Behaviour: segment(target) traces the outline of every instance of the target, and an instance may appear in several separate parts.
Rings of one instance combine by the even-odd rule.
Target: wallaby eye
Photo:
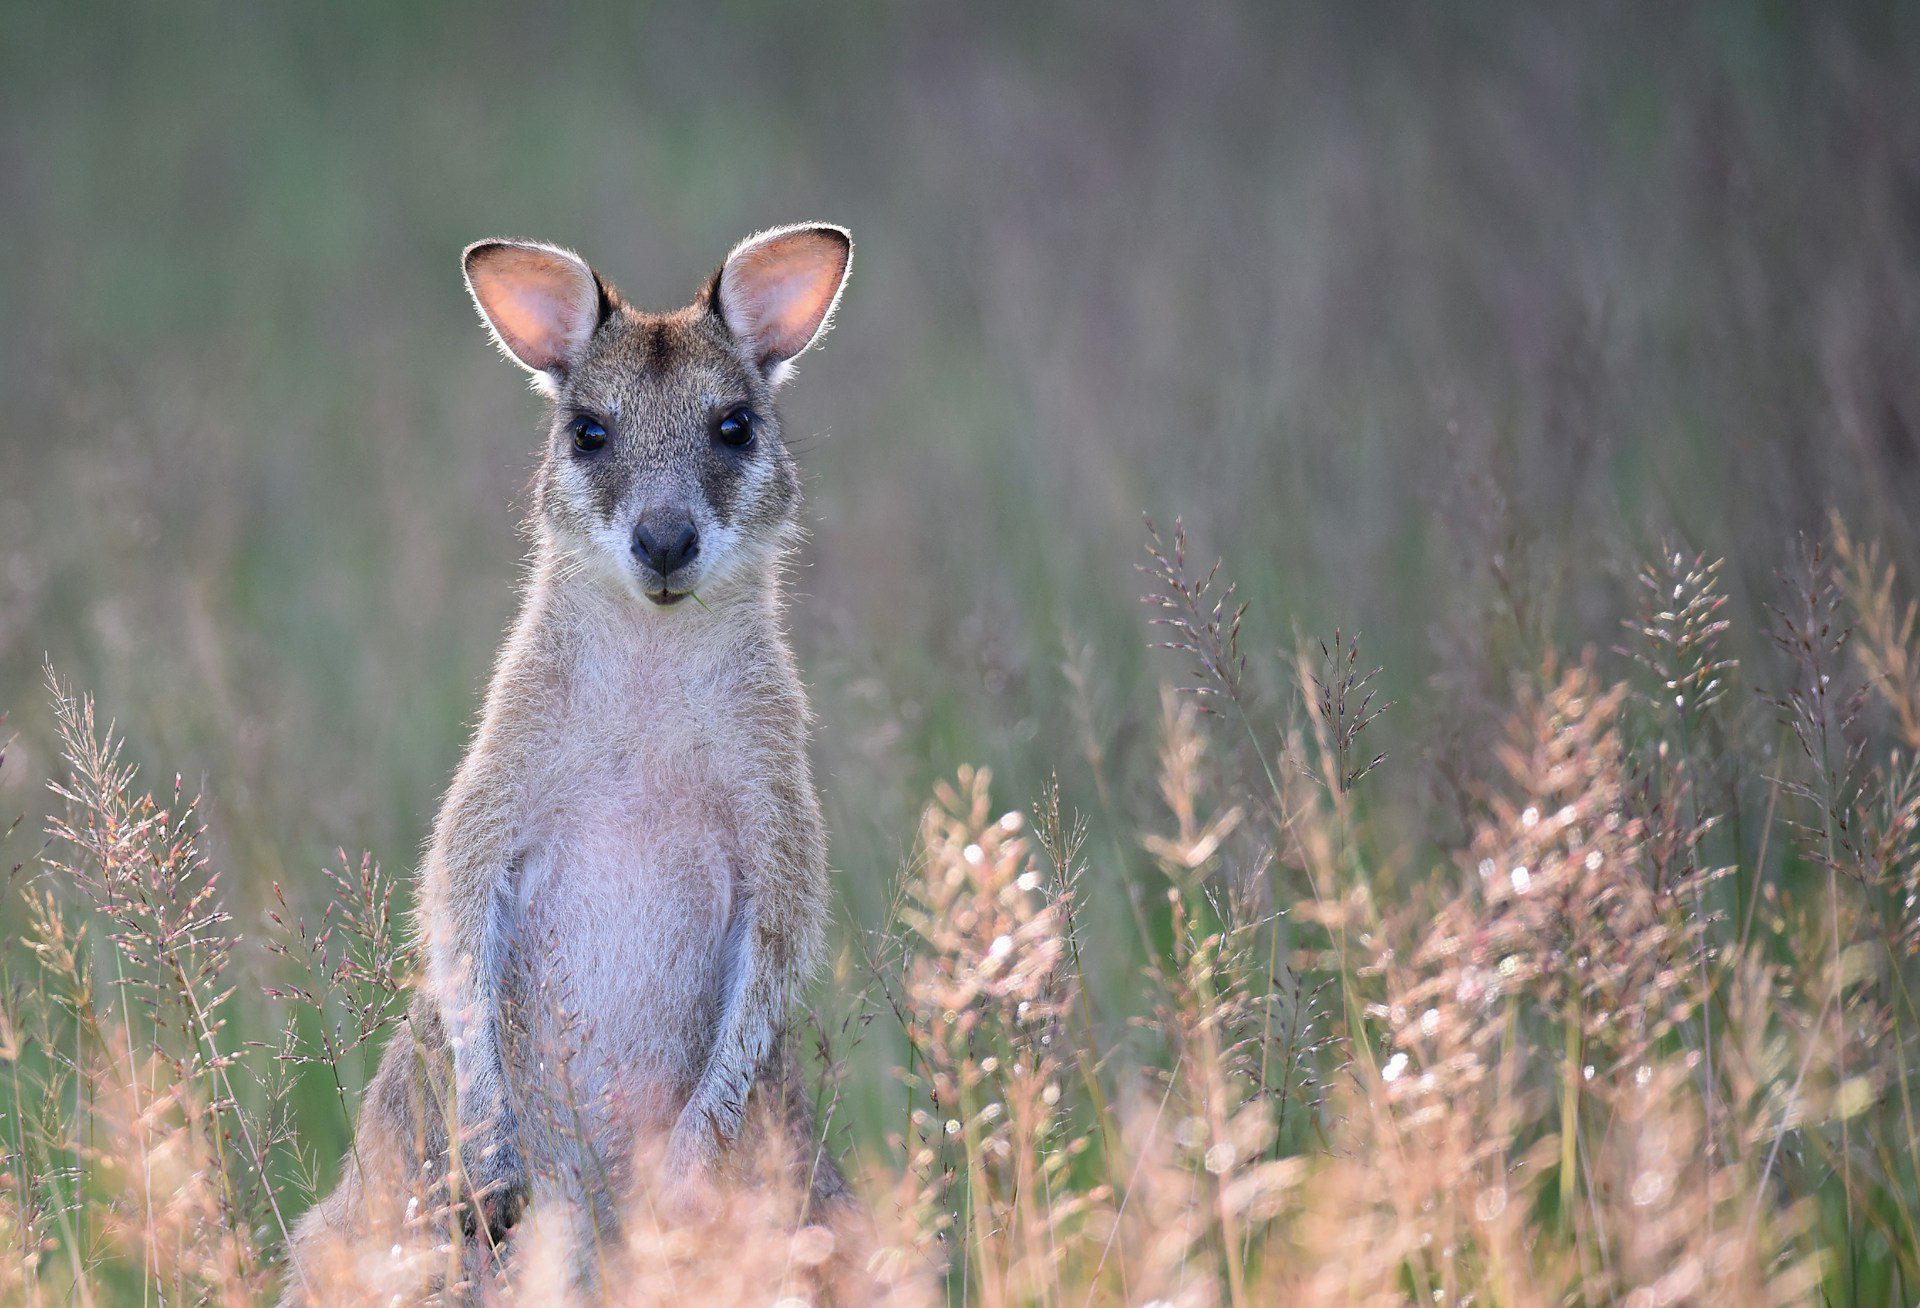
[[[731,410],[721,418],[715,429],[717,438],[724,444],[735,448],[748,446],[754,438],[756,422],[755,414],[742,405]]]
[[[577,452],[590,453],[600,450],[606,443],[607,433],[603,425],[595,419],[583,415],[575,417],[569,425],[573,447]]]

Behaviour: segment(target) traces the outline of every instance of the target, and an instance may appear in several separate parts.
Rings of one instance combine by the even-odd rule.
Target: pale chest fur
[[[756,828],[774,802],[774,769],[761,726],[769,710],[766,688],[734,645],[674,641],[648,629],[577,632],[566,649],[542,655],[556,660],[540,733],[547,745],[528,778],[521,855],[509,900],[526,1063],[525,1095],[584,1109],[599,1135],[669,1127],[699,1077],[717,1028],[751,875]]]

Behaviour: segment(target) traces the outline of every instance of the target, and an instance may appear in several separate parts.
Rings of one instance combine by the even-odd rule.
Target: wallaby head
[[[536,517],[542,535],[571,565],[664,608],[692,594],[711,595],[740,579],[764,575],[792,536],[798,503],[799,477],[782,435],[773,397],[797,357],[827,330],[850,265],[851,241],[846,230],[823,223],[770,230],[739,243],[691,306],[663,315],[636,310],[575,253],[535,242],[489,240],[468,247],[463,264],[471,296],[502,350],[532,373],[535,386],[553,400],[548,442],[536,482]]]

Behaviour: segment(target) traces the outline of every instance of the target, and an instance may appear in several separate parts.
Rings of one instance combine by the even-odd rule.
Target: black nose
[[[693,559],[698,554],[698,533],[691,520],[685,517],[661,515],[649,518],[643,516],[636,524],[633,535],[632,552],[664,579]]]

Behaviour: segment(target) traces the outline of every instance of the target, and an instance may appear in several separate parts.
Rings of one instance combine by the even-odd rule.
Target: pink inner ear
[[[826,233],[807,231],[776,237],[736,254],[729,262],[721,278],[721,303],[727,323],[737,336],[752,343],[763,365],[788,360],[803,351],[814,338],[832,306],[845,270],[846,248],[844,241]]]
[[[470,281],[481,308],[507,348],[528,367],[543,372],[563,367],[593,332],[599,297],[591,273],[579,262],[559,252],[498,245],[477,253],[469,268]]]

